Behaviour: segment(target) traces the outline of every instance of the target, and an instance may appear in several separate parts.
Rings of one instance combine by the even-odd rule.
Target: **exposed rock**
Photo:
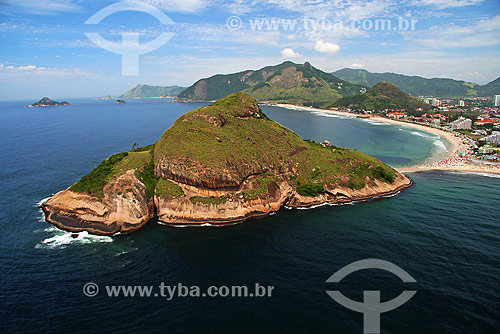
[[[95,196],[74,192],[67,189],[56,194],[49,200],[42,205],[47,220],[60,228],[73,232],[87,231],[91,233],[103,235],[112,235],[119,232],[124,233],[134,231],[143,226],[154,214],[154,207],[152,202],[147,200],[145,193],[146,186],[137,179],[133,170],[129,170],[118,178],[107,183],[103,190],[104,197],[102,199]]]

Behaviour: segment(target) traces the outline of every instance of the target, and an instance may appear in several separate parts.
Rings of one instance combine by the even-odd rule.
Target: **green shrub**
[[[309,184],[311,183],[307,184],[302,184],[297,186],[297,191],[301,196],[314,197],[325,193],[324,184],[322,183]]]
[[[143,146],[145,147],[135,148],[130,151],[131,152],[137,152],[150,151],[154,149],[154,144],[150,144],[152,145]]]
[[[157,196],[164,197],[172,196],[176,197],[180,197],[184,196],[184,193],[181,187],[173,182],[170,181],[162,178],[160,178],[157,184],[155,189],[155,193]]]
[[[379,166],[375,168],[374,168],[372,173],[374,178],[385,181],[391,183],[395,182],[394,181],[394,172],[382,167],[383,166]]]
[[[268,190],[268,184],[275,181],[275,177],[273,176],[263,176],[256,179],[259,184],[259,187],[251,190],[245,191],[244,194],[245,197],[252,198],[260,196],[264,194],[267,194]]]
[[[197,203],[208,204],[213,204],[217,205],[222,203],[226,201],[227,199],[228,198],[224,196],[222,197],[208,197],[194,196],[196,197],[191,197],[190,200],[192,203],[196,205]]]
[[[137,169],[135,172],[136,177],[146,186],[146,196],[148,199],[153,198],[155,189],[159,179],[158,177],[154,175],[154,159],[151,159],[151,161],[141,169]]]
[[[349,182],[348,187],[352,189],[359,189],[357,190],[364,188],[366,185],[366,181],[367,180],[358,178],[352,177],[349,180]]]

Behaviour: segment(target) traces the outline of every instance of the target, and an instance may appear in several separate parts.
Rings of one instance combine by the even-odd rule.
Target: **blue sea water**
[[[193,103],[178,104],[162,99],[127,100],[128,105],[116,105],[113,100],[78,99],[72,107],[24,108],[30,101],[0,102],[0,333],[87,333],[92,332],[147,333],[363,333],[363,315],[340,306],[326,294],[327,290],[339,290],[351,299],[362,301],[364,290],[380,290],[382,301],[394,298],[405,290],[416,290],[418,294],[398,309],[381,315],[381,333],[500,333],[500,221],[499,217],[500,179],[494,176],[459,173],[430,172],[410,174],[416,185],[396,196],[350,205],[303,210],[281,210],[275,215],[233,226],[171,228],[151,221],[140,232],[111,238],[82,234],[76,239],[44,222],[37,203],[76,181],[109,155],[130,149],[135,142],[141,145],[153,144],[180,115],[201,105]],[[272,107],[262,107],[266,114],[304,137],[320,141],[327,139],[336,145],[353,148],[375,156],[393,166],[406,165],[439,155],[448,144],[432,135],[403,127]],[[266,285],[275,286],[272,297],[222,298],[106,297],[105,285],[158,285],[162,282],[167,285],[201,286]],[[403,283],[394,275],[378,270],[364,270],[351,274],[339,284],[324,283],[332,274],[344,266],[366,258],[382,259],[398,265],[414,277],[417,283]],[[88,281],[100,285],[99,295],[86,297],[81,289]]]

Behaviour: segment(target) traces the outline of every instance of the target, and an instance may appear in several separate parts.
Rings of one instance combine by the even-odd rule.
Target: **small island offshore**
[[[152,145],[113,155],[68,189],[59,192],[42,205],[46,220],[63,229],[74,232],[86,231],[101,235],[110,235],[135,231],[156,216],[160,222],[167,224],[226,224],[267,215],[285,206],[292,208],[307,207],[328,203],[333,204],[367,200],[376,197],[394,194],[412,185],[409,178],[370,156],[356,151],[302,139],[292,131],[269,119],[260,109],[256,100],[242,93],[234,93],[207,106],[185,113],[164,133],[159,141]]]
[[[26,107],[41,107],[60,106],[68,106],[69,104],[68,102],[64,101],[60,102],[54,101],[51,99],[47,97],[43,97],[42,99],[35,103],[29,105]]]

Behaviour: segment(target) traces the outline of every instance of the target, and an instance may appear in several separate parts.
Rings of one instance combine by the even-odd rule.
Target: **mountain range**
[[[384,73],[375,73],[362,69],[345,68],[332,73],[325,72],[313,66],[308,62],[301,64],[286,61],[280,64],[272,66],[267,66],[258,70],[249,70],[228,74],[219,74],[206,78],[200,79],[189,87],[171,86],[155,86],[140,84],[121,95],[120,98],[176,97],[175,101],[213,101],[237,92],[243,92],[260,101],[320,106],[331,105],[333,101],[347,97],[353,97],[382,82],[387,82],[395,85],[404,92],[413,96],[454,97],[487,97],[500,94],[500,77],[485,85],[445,78],[434,78],[430,79],[419,76],[410,76],[388,72]],[[373,100],[364,96],[362,104],[373,105]],[[358,96],[354,100],[361,103]],[[374,105],[383,105],[388,104],[385,102]]]
[[[394,84],[405,92],[414,96],[454,97],[469,97],[490,96],[500,94],[500,77],[493,81],[485,85],[445,78],[434,78],[430,79],[419,76],[410,76],[388,72],[382,73],[375,73],[362,69],[357,69],[345,68],[332,73],[335,76],[351,83],[371,87],[380,82],[385,81]]]
[[[137,86],[131,89],[119,96],[119,98],[136,98],[159,97],[172,97],[176,96],[185,89],[185,87],[175,86],[155,86],[139,84]]]
[[[206,78],[200,79],[177,96],[177,101],[212,101],[237,92],[244,92],[259,101],[284,102],[297,104],[320,105],[342,97],[355,95],[364,90],[364,86],[347,82],[316,68],[309,63],[299,64],[287,61],[278,65],[265,67],[258,70],[250,70],[224,75],[219,74]]]

